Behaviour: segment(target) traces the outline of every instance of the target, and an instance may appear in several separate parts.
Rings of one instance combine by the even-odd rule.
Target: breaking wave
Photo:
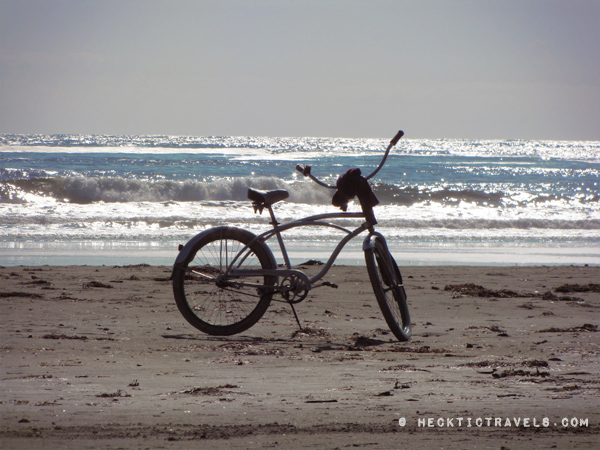
[[[246,201],[248,188],[263,190],[285,189],[291,194],[287,202],[318,205],[330,205],[333,190],[325,189],[307,181],[289,181],[274,177],[245,177],[221,179],[206,181],[189,179],[184,181],[168,180],[143,180],[120,177],[92,177],[77,176],[69,177],[18,179],[6,181],[0,185],[0,203],[27,203],[42,198],[63,202],[86,204],[97,202],[115,203],[130,202],[164,202],[169,201],[184,202],[207,201]],[[457,205],[464,202],[486,207],[496,207],[536,205],[550,201],[575,202],[580,205],[600,203],[600,196],[592,193],[580,193],[571,198],[564,193],[540,193],[516,199],[509,193],[498,190],[473,189],[450,187],[419,187],[379,184],[374,187],[374,191],[382,205],[410,206],[425,203],[435,203],[443,205]]]
[[[4,183],[4,192],[0,192],[0,203],[15,203],[26,202],[27,194],[53,198],[58,201],[85,204],[95,202],[138,202],[149,201],[153,202],[176,201],[221,201],[226,200],[239,201],[246,200],[249,187],[260,190],[287,189],[290,193],[289,201],[299,203],[328,204],[331,197],[326,190],[307,183],[290,183],[280,179],[271,177],[244,177],[211,181],[186,180],[182,182],[170,180],[139,180],[120,177],[60,177],[44,179],[15,180]]]

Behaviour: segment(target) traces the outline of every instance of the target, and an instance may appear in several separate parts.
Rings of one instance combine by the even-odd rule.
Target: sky
[[[0,0],[0,133],[29,134],[71,134],[318,137],[391,138],[399,128],[404,130],[407,138],[600,140],[600,0],[59,0]]]

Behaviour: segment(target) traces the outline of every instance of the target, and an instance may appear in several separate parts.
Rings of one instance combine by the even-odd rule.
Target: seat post
[[[272,205],[268,204],[265,205],[265,206],[268,210],[271,218],[271,222],[270,223],[274,228],[279,225],[279,223],[276,219]]]
[[[275,230],[276,237],[287,269],[291,269],[291,264],[284,244],[282,236],[280,232],[276,227],[280,224],[276,219],[272,206],[273,205],[266,205],[270,215],[271,219],[270,225],[271,224]]]

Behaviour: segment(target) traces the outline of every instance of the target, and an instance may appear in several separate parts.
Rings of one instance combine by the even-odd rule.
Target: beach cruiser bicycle
[[[188,322],[197,329],[210,335],[223,336],[240,333],[252,327],[265,313],[273,298],[287,302],[291,307],[298,324],[302,330],[294,305],[304,300],[311,289],[323,286],[338,287],[322,280],[345,245],[362,232],[369,232],[362,243],[366,265],[375,296],[389,328],[400,341],[408,341],[411,335],[411,324],[405,291],[400,271],[388,248],[384,236],[374,229],[376,222],[372,209],[378,202],[368,182],[383,166],[390,151],[404,133],[400,130],[391,141],[378,168],[367,177],[363,177],[359,169],[351,169],[339,178],[334,187],[317,179],[311,172],[311,167],[295,167],[301,173],[323,187],[337,190],[331,203],[341,208],[343,212],[314,215],[280,225],[276,218],[272,205],[290,196],[284,189],[265,192],[249,189],[248,198],[252,201],[255,212],[269,211],[272,228],[258,235],[243,229],[229,226],[218,226],[199,233],[181,247],[174,264],[172,278],[174,295],[178,308]],[[284,242],[282,233],[293,228],[306,227],[329,227],[346,233],[318,274],[310,278],[303,272],[292,267]],[[352,231],[330,222],[330,219],[363,219],[362,224]],[[285,264],[279,267],[267,243],[273,236],[277,241]],[[345,212],[348,201],[357,195],[363,212]]]

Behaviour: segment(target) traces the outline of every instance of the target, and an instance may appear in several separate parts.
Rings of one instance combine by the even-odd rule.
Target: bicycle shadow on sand
[[[400,342],[393,340],[381,340],[357,334],[345,342],[333,341],[330,335],[325,330],[305,328],[297,330],[289,338],[279,337],[270,338],[246,336],[200,336],[188,334],[162,334],[161,338],[168,339],[194,341],[202,345],[222,347],[246,347],[265,348],[275,346],[288,345],[294,348],[308,349],[316,353],[324,351],[367,351],[371,349],[380,348],[381,350],[398,351],[397,347]],[[423,348],[415,349],[403,346],[404,351],[422,353],[438,353],[434,348],[424,352]]]

